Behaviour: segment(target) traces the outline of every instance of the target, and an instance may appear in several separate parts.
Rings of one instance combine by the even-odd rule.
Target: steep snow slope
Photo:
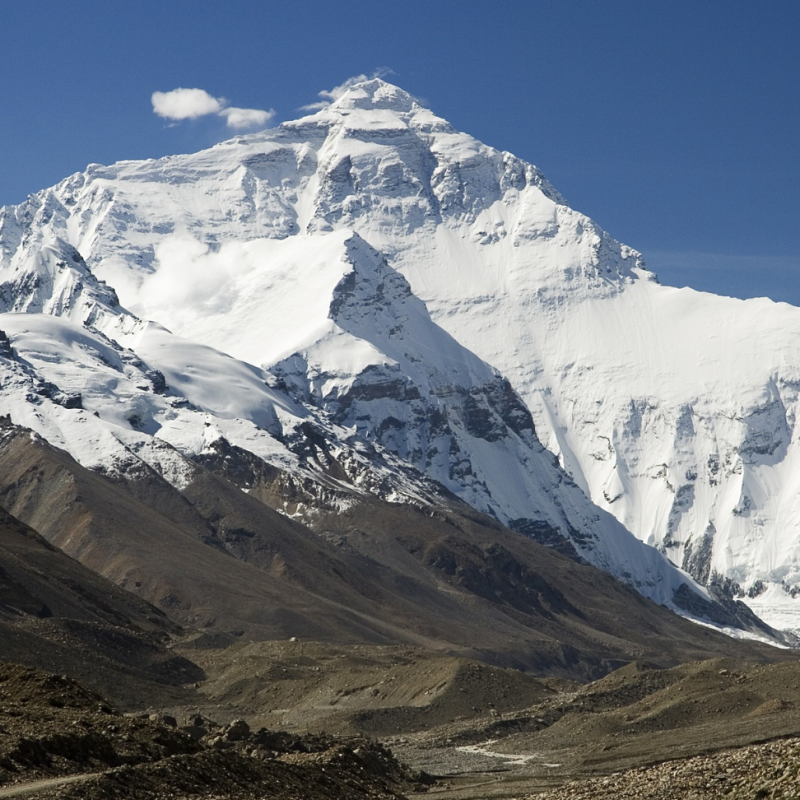
[[[587,218],[571,210],[536,168],[460,133],[397,88],[378,80],[358,85],[326,110],[271,131],[231,140],[198,154],[102,167],[96,165],[0,214],[0,297],[8,310],[54,313],[87,323],[137,350],[142,325],[119,311],[111,285],[124,305],[142,317],[158,319],[184,337],[219,348],[252,363],[274,365],[304,398],[322,405],[339,420],[377,438],[480,506],[475,486],[502,520],[549,518],[537,499],[521,512],[517,500],[527,488],[495,459],[530,458],[517,432],[497,440],[455,431],[472,473],[446,476],[443,452],[421,419],[432,410],[409,396],[377,402],[364,396],[369,377],[385,383],[394,369],[425,398],[435,391],[442,363],[431,363],[426,348],[430,321],[415,303],[408,327],[390,322],[402,297],[391,297],[392,314],[373,312],[381,303],[370,302],[363,316],[329,306],[343,280],[358,270],[343,248],[353,230],[400,272],[436,322],[509,381],[528,406],[540,437],[593,500],[702,581],[729,578],[753,594],[770,585],[768,611],[799,582],[793,432],[798,380],[793,369],[800,310],[765,303],[734,301],[660,287],[637,253],[616,242]],[[503,379],[476,377],[474,356],[460,356],[458,414],[466,411],[472,390]],[[398,344],[400,336],[421,330],[414,348]],[[83,260],[108,286],[85,279]],[[572,527],[562,496],[561,530]],[[652,575],[634,575],[635,582],[651,583]],[[612,569],[620,575],[628,569],[623,560]],[[490,413],[502,413],[496,396]]]
[[[0,362],[0,408],[18,424],[29,427],[55,446],[65,449],[86,466],[110,474],[127,472],[153,462],[169,481],[179,487],[191,465],[170,444],[192,455],[222,431],[236,439],[248,439],[251,449],[268,451],[271,460],[294,468],[298,461],[275,437],[283,434],[279,414],[286,418],[288,428],[308,417],[304,409],[271,391],[255,369],[205,347],[177,340],[159,326],[151,324],[143,336],[154,350],[160,340],[169,339],[169,355],[183,357],[181,375],[175,375],[168,357],[162,362],[155,354],[146,365],[135,353],[70,321],[39,314],[1,314],[0,327],[8,337]],[[260,449],[255,443],[258,425],[263,426]],[[245,420],[250,424],[250,437],[240,432]],[[174,384],[167,388],[165,373]]]
[[[129,476],[153,470],[181,491],[197,471],[192,459],[218,454],[220,447],[235,446],[297,479],[324,486],[335,502],[339,480],[327,474],[317,453],[306,443],[310,434],[324,440],[345,473],[342,477],[345,494],[361,491],[367,496],[377,484],[389,498],[419,503],[441,500],[437,487],[387,454],[365,446],[347,431],[273,387],[276,377],[217,350],[176,337],[157,323],[144,324],[136,335],[137,352],[72,322],[45,314],[0,314],[0,328],[8,338],[0,341],[0,412],[70,454],[83,465],[110,477]]]

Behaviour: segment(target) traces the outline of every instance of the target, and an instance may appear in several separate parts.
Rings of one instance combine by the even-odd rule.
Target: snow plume
[[[144,280],[141,290],[140,301],[149,315],[158,319],[169,327],[170,319],[183,308],[199,307],[206,313],[223,313],[229,309],[233,300],[230,273],[226,263],[216,254],[210,253],[206,245],[186,235],[176,235],[166,239],[156,246],[157,271]]]
[[[175,122],[207,116],[212,114],[226,119],[227,127],[234,129],[240,129],[266,126],[275,113],[273,110],[247,109],[228,106],[225,98],[215,98],[203,89],[193,88],[178,88],[168,92],[154,92],[151,97],[154,113],[163,118]]]
[[[318,93],[321,100],[301,107],[301,110],[308,111],[317,111],[327,107],[345,94],[349,89],[358,84],[376,78],[382,78],[394,74],[393,70],[387,67],[382,67],[375,70],[371,76],[365,74],[361,74],[347,78],[344,82],[330,90],[323,90]]]
[[[212,247],[184,232],[166,236],[155,248],[156,260],[153,271],[126,282],[114,275],[114,286],[124,307],[142,319],[156,321],[177,335],[211,346],[253,364],[274,363],[323,338],[333,327],[329,314],[334,289],[352,266],[341,258],[345,253],[345,241],[353,235],[345,230],[308,237],[288,237],[282,240],[256,239],[246,242],[230,241]],[[360,358],[361,348],[356,356],[347,349],[341,353],[344,360]]]

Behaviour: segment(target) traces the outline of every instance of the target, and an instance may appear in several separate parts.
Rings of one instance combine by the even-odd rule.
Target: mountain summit
[[[573,210],[535,167],[459,132],[399,88],[377,79],[355,85],[321,111],[261,133],[237,137],[197,154],[95,166],[0,212],[0,303],[0,325],[9,335],[3,410],[89,466],[117,474],[143,462],[180,488],[191,462],[224,442],[297,476],[314,470],[299,443],[313,426],[362,489],[392,500],[420,502],[449,493],[522,533],[558,546],[630,583],[647,596],[690,613],[710,598],[742,599],[781,627],[800,628],[794,597],[800,590],[794,427],[800,382],[795,354],[800,343],[800,310],[766,301],[737,301],[661,286],[637,253]]]

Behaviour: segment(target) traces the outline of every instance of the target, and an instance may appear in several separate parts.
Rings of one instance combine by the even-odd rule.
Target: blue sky
[[[508,0],[492,3],[469,0],[408,0],[401,4],[370,1],[142,0],[132,3],[85,0],[28,0],[0,3],[0,67],[3,107],[0,117],[0,205],[17,202],[89,164],[196,150],[232,135],[224,117],[214,115],[170,125],[153,113],[150,95],[181,87],[200,88],[235,107],[276,111],[271,124],[300,115],[299,108],[353,75],[391,69],[387,78],[423,99],[440,115],[489,144],[513,152],[539,166],[574,207],[592,217],[617,238],[642,251],[663,282],[743,297],[765,295],[800,305],[800,7],[798,0],[663,0]]]

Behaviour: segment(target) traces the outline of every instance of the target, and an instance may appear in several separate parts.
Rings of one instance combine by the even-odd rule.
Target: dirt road
[[[33,795],[40,791],[54,788],[68,784],[81,782],[102,774],[103,773],[84,773],[86,774],[75,775],[57,778],[45,779],[0,787],[0,798],[20,797]]]

